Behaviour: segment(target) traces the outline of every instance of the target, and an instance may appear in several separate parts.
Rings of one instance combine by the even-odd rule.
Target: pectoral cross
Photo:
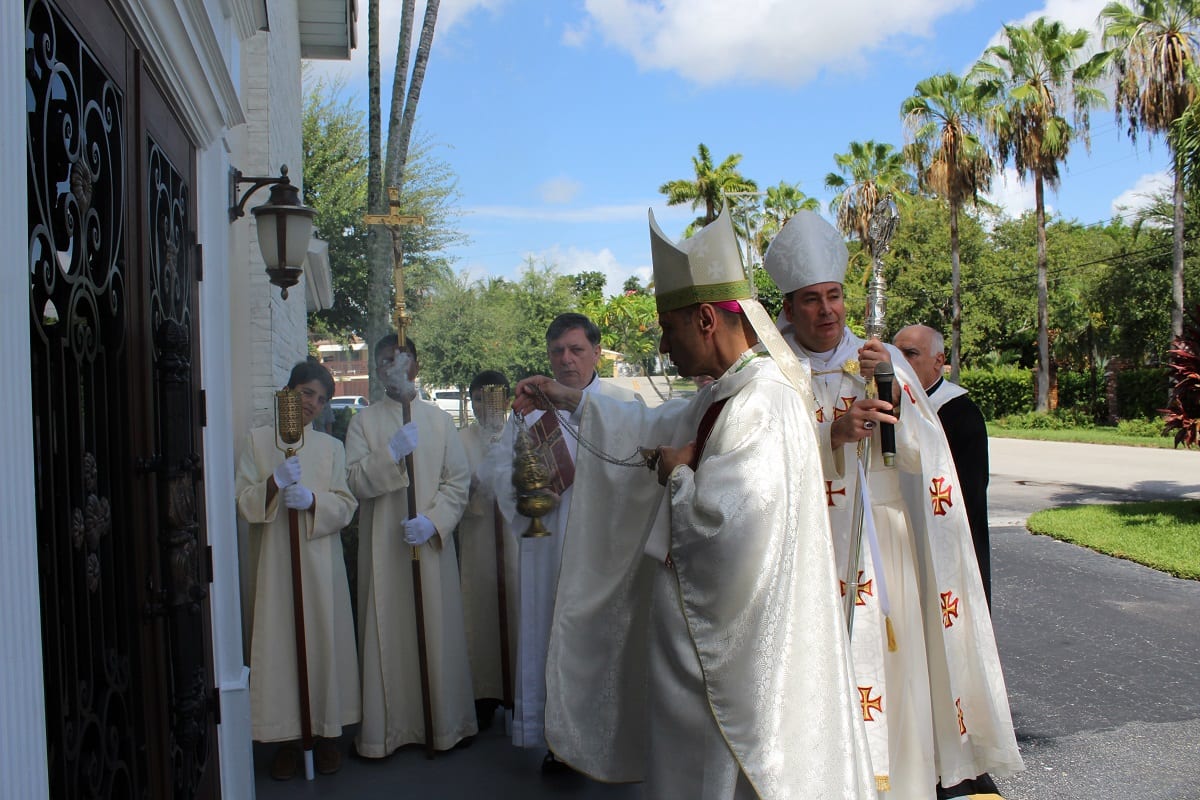
[[[362,221],[367,225],[386,225],[392,235],[393,267],[393,275],[395,287],[395,325],[401,346],[405,344],[405,333],[409,318],[404,298],[403,270],[402,257],[398,245],[400,227],[408,225],[423,225],[425,221],[423,216],[403,215],[399,214],[400,202],[398,187],[388,187],[389,214],[365,214]]]

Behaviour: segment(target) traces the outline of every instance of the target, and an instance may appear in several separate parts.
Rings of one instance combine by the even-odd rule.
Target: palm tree
[[[902,103],[901,110],[909,143],[904,154],[916,171],[920,187],[940,197],[949,205],[952,295],[951,300],[951,380],[957,382],[959,377],[961,336],[960,257],[958,218],[959,209],[968,200],[977,201],[979,193],[989,190],[994,169],[993,162],[979,135],[982,124],[982,104],[974,87],[952,72],[927,78],[917,83],[913,94]]]
[[[389,202],[383,190],[384,186],[402,188],[414,121],[433,39],[440,0],[427,0],[421,31],[412,65],[411,80],[407,74],[410,60],[415,0],[404,0],[390,106],[386,163],[381,163],[381,121],[379,47],[379,0],[368,0],[369,139],[368,210],[375,214],[389,213]],[[390,231],[390,248],[387,234],[375,226],[372,233],[367,326],[367,337],[371,347],[391,328],[392,297],[395,291],[393,266],[402,260],[403,241],[399,230]],[[375,376],[372,370],[372,394],[375,394]]]
[[[693,211],[703,207],[704,213],[692,222],[685,233],[687,235],[714,221],[719,215],[727,193],[740,192],[757,192],[757,184],[744,176],[736,169],[742,158],[742,154],[731,154],[715,167],[709,150],[702,142],[698,147],[698,155],[692,158],[693,167],[695,175],[694,179],[678,179],[669,181],[661,185],[658,191],[666,196],[668,205],[690,204]]]
[[[834,159],[839,172],[828,173],[825,179],[825,186],[838,192],[830,203],[830,210],[836,215],[836,225],[845,235],[856,237],[865,244],[868,240],[868,231],[870,216],[879,200],[890,193],[900,206],[917,185],[914,177],[907,172],[904,156],[893,145],[869,140],[865,142],[851,141],[848,152],[834,155]]]
[[[1200,49],[1200,3],[1196,0],[1131,0],[1129,4],[1114,1],[1101,10],[1100,19],[1106,21],[1103,34],[1104,45],[1111,49],[1097,56],[1112,67],[1116,79],[1115,108],[1118,121],[1126,121],[1128,135],[1134,141],[1139,131],[1165,135],[1172,157],[1174,180],[1174,235],[1172,309],[1172,340],[1182,334],[1184,294],[1183,270],[1184,256],[1184,189],[1180,153],[1170,128],[1198,98],[1196,81],[1188,73],[1195,67]]]
[[[1093,86],[1098,71],[1090,62],[1076,66],[1089,37],[1087,30],[1068,31],[1060,22],[1041,17],[1028,26],[1005,25],[1003,43],[990,47],[972,69],[970,79],[977,82],[987,106],[985,113],[987,133],[1002,165],[1011,158],[1020,177],[1034,176],[1037,238],[1038,339],[1037,412],[1049,411],[1050,383],[1047,270],[1044,187],[1057,187],[1060,178],[1059,164],[1067,158],[1071,141],[1077,138],[1087,144],[1089,109],[1103,100],[1103,94]],[[1074,107],[1073,125],[1061,114],[1068,105]]]
[[[767,188],[763,201],[763,215],[757,231],[757,251],[761,253],[765,251],[770,242],[788,220],[800,210],[808,210],[816,212],[820,211],[820,202],[817,198],[811,197],[801,190],[799,183],[793,184],[782,181],[778,184]]]

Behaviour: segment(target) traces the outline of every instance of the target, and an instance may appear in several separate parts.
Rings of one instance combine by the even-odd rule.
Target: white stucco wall
[[[293,365],[307,356],[307,316],[303,282],[290,290],[287,300],[282,299],[279,288],[269,285],[264,269],[251,208],[267,201],[269,188],[260,189],[247,204],[247,215],[234,224],[238,229],[231,263],[246,261],[250,266],[245,275],[233,275],[235,308],[231,316],[235,342],[244,342],[245,352],[239,354],[233,389],[235,408],[235,439],[238,451],[250,427],[274,423],[274,392],[285,384]],[[245,175],[275,176],[286,163],[292,183],[302,184],[300,47],[297,10],[295,0],[267,0],[271,33],[260,32],[245,43],[242,53],[241,76],[246,123],[239,131],[239,167]]]

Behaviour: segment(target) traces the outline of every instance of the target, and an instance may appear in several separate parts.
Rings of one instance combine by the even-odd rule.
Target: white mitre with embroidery
[[[790,382],[806,398],[812,393],[808,374],[778,331],[766,311],[753,296],[750,280],[746,275],[728,207],[723,208],[717,219],[677,245],[662,233],[650,209],[649,220],[656,304],[660,314],[702,303],[721,303],[735,301],[767,351]]]
[[[710,303],[751,298],[750,283],[744,270],[728,207],[724,207],[716,220],[702,228],[692,236],[676,244],[661,231],[651,209],[649,216],[656,303],[659,313],[675,310],[698,303]]]
[[[802,210],[788,220],[769,246],[764,259],[764,267],[785,296],[796,290],[821,283],[843,283],[848,261],[848,252],[843,236],[836,228],[815,212]]]

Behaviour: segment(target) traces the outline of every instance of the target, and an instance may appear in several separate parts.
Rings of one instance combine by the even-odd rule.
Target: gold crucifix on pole
[[[407,325],[409,320],[404,297],[404,289],[402,255],[398,249],[399,227],[407,225],[423,225],[425,221],[422,215],[402,215],[398,212],[400,207],[399,188],[388,186],[389,214],[365,214],[363,220],[366,225],[386,225],[392,237],[393,267],[393,275],[395,287],[395,326],[401,347],[405,346]]]

